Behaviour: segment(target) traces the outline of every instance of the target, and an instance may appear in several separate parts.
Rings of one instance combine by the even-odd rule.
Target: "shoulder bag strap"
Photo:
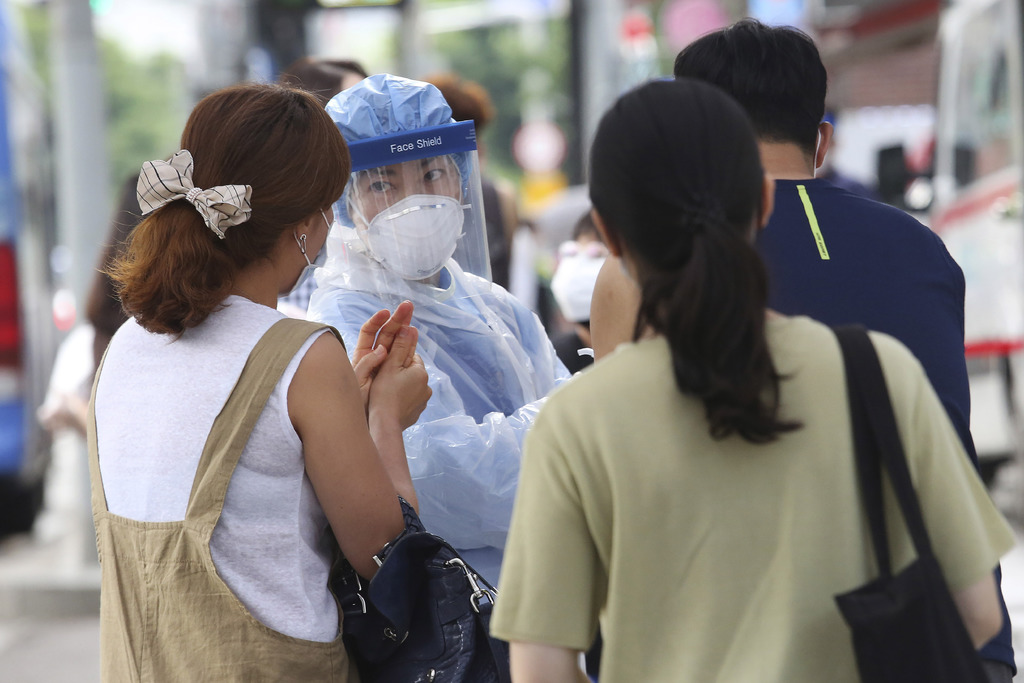
[[[94,375],[87,412],[86,423],[86,432],[88,463],[90,478],[90,498],[93,515],[108,511],[107,502],[102,482],[102,478],[100,469],[97,439],[97,429],[95,415],[95,401],[100,376],[106,355],[105,349]]]
[[[879,451],[879,444],[870,425],[863,397],[863,389],[859,380],[864,370],[862,366],[872,362],[871,356],[865,357],[857,352],[862,350],[857,343],[864,331],[861,327],[840,327],[834,329],[843,355],[855,458],[862,500],[881,577],[888,578],[892,575],[889,547],[884,517],[881,470],[882,457]]]
[[[863,488],[868,474],[875,479],[873,483],[867,483],[867,487],[876,491],[864,493],[873,539],[883,575],[890,575],[888,542],[880,549],[876,526],[882,519],[880,475],[870,474],[877,469],[879,460],[887,472],[910,536],[919,557],[933,556],[931,546],[905,457],[884,375],[875,349],[864,327],[849,326],[835,329],[844,356],[858,464]],[[872,506],[877,510],[877,521],[873,519]],[[882,521],[881,541],[885,541],[884,526]],[[864,449],[860,444],[870,444]],[[886,565],[882,566],[883,557]]]

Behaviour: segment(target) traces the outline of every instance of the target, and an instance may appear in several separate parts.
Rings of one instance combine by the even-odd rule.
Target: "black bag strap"
[[[883,578],[890,578],[892,574],[888,539],[884,519],[881,471],[882,456],[879,452],[879,442],[874,436],[862,396],[863,392],[857,380],[865,370],[857,365],[866,363],[870,368],[872,357],[863,358],[858,352],[859,347],[857,342],[861,337],[862,328],[850,327],[834,328],[843,356],[847,385],[847,393],[855,458],[862,498],[880,574]],[[869,354],[875,353],[871,347]]]
[[[889,546],[885,530],[881,481],[881,464],[887,472],[918,558],[931,557],[933,553],[905,457],[884,375],[875,349],[865,329],[860,326],[843,326],[834,329],[843,354],[857,465],[865,506],[880,572],[885,577],[891,576]]]
[[[481,613],[478,612],[475,617],[483,638],[488,645],[493,661],[500,663],[509,662],[509,646],[507,642],[498,639],[490,636],[490,614],[491,606],[487,607],[488,612],[486,617]],[[499,683],[512,683],[511,679],[510,668],[498,665],[496,669]]]

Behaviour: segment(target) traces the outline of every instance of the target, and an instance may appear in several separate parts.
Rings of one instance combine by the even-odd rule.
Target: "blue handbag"
[[[357,664],[362,683],[510,683],[508,648],[506,643],[489,637],[489,621],[497,591],[464,561],[453,547],[440,537],[426,532],[416,513],[406,501],[400,499],[407,528],[374,557],[380,568],[368,583],[345,561],[331,581],[343,613],[342,632],[346,648]]]

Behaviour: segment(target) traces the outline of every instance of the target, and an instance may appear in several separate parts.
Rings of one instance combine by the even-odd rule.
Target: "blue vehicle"
[[[6,2],[0,2],[0,167],[0,537],[29,530],[41,506],[44,478],[50,455],[50,437],[36,419],[35,410],[43,401],[54,359],[58,333],[51,314],[54,284],[49,257],[56,243],[51,144],[44,90],[32,66],[29,50]]]

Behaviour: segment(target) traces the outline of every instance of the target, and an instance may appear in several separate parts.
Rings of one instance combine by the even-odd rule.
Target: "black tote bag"
[[[880,362],[866,331],[860,327],[835,328],[843,352],[858,474],[873,545],[879,568],[879,577],[860,588],[834,597],[839,609],[851,631],[860,678],[865,683],[987,683],[987,676],[957,609],[931,547],[907,465]],[[899,574],[892,574],[882,499],[882,467],[887,472],[918,558]]]

